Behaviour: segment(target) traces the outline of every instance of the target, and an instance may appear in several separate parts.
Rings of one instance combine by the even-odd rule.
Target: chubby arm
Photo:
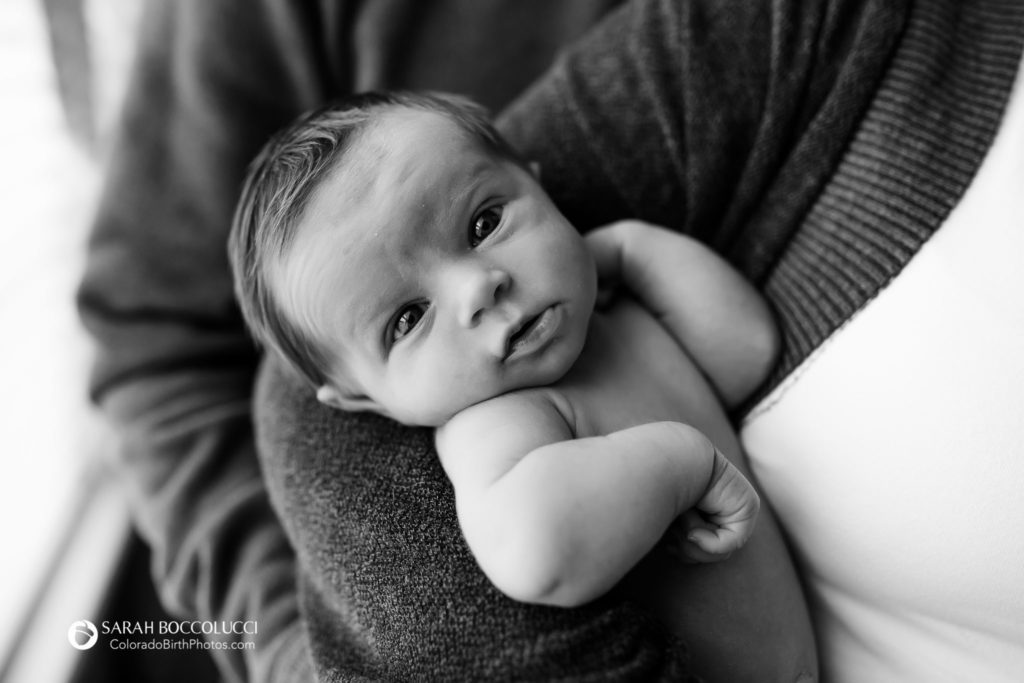
[[[561,411],[542,394],[510,394],[466,409],[437,432],[437,445],[443,466],[455,488],[458,517],[468,544],[486,575],[505,594],[520,601],[570,607],[586,603],[610,589],[652,549],[675,519],[698,503],[705,505],[716,530],[696,529],[689,540],[700,548],[692,556],[707,561],[721,559],[744,544],[752,531],[760,501],[751,486],[699,430],[677,422],[653,422],[618,431],[605,436],[574,439]]]
[[[778,333],[768,306],[752,286],[722,258],[693,238],[639,221],[621,221],[592,231],[585,238],[595,258],[600,278],[620,282],[639,299],[683,346],[708,378],[724,404],[730,408],[739,404],[763,381],[775,360],[779,346]]]

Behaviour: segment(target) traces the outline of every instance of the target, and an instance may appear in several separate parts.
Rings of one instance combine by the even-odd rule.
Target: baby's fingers
[[[741,548],[753,532],[760,506],[760,499],[754,488],[742,473],[736,468],[716,449],[715,454],[715,468],[709,489],[698,505],[705,523],[700,525],[691,524],[686,540],[710,555],[727,555]]]
[[[750,528],[741,528],[719,527],[713,529],[707,528],[697,528],[691,529],[687,537],[687,546],[694,549],[687,552],[689,556],[710,558],[696,561],[718,561],[724,559],[743,546],[751,534],[753,525],[751,520]]]
[[[696,510],[689,510],[673,523],[666,534],[665,541],[665,547],[668,553],[678,560],[688,564],[717,562],[725,559],[729,555],[724,555],[707,551],[699,544],[691,540],[692,534],[696,531],[701,530],[713,533],[708,522],[704,520]]]

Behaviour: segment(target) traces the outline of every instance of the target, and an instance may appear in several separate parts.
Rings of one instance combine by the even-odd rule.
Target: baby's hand
[[[759,497],[747,478],[716,449],[715,462],[710,484],[697,506],[683,514],[669,529],[668,551],[686,562],[695,563],[706,563],[724,560],[744,545],[753,532],[760,504]]]
[[[598,276],[598,291],[596,305],[597,310],[607,310],[612,304],[621,285],[622,268],[621,259],[621,243],[615,236],[609,225],[604,227],[596,229],[584,236],[585,242],[594,260]]]

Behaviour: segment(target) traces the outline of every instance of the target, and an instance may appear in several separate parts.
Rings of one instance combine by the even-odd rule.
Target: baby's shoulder
[[[567,395],[556,385],[540,387],[531,387],[508,392],[468,407],[454,416],[443,428],[455,427],[462,429],[478,424],[488,425],[494,421],[519,427],[524,420],[528,425],[537,421],[559,420],[571,425],[573,420],[573,407]]]
[[[503,469],[538,447],[575,438],[570,417],[563,412],[565,405],[558,397],[558,392],[542,388],[511,392],[468,407],[436,430],[435,441],[442,465],[454,482],[461,472],[471,471],[477,472],[480,467]]]
[[[500,435],[525,431],[574,432],[573,426],[575,421],[573,406],[564,393],[555,386],[545,386],[512,391],[473,405],[459,412],[437,430],[439,441],[461,440],[469,438],[499,439]]]

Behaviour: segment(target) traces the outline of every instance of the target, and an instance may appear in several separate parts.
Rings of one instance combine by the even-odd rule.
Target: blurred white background
[[[84,243],[97,195],[103,151],[129,61],[137,3],[118,0],[3,0],[0,4],[0,187],[3,193],[0,235],[0,311],[3,345],[0,349],[0,377],[4,382],[0,411],[0,450],[7,458],[0,480],[0,524],[5,552],[0,589],[0,680],[60,680],[74,650],[67,646],[65,635],[70,620],[83,618],[109,574],[126,530],[123,502],[107,488],[109,476],[102,470],[104,434],[87,403],[86,386],[90,348],[74,309],[74,292],[83,264]],[[100,34],[105,39],[83,41],[74,18],[85,21],[86,33]],[[77,104],[70,112],[62,106],[61,85]]]

